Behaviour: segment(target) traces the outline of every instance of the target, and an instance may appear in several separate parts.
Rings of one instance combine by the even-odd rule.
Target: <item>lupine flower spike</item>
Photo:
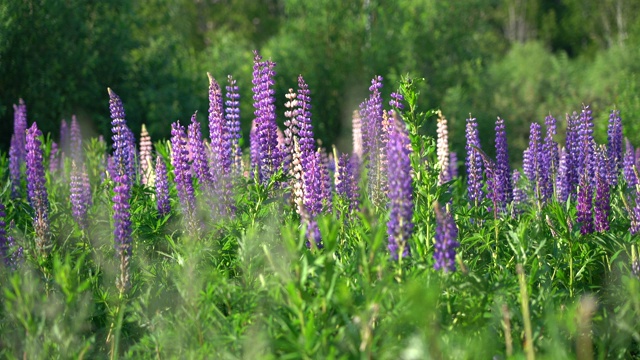
[[[410,247],[408,242],[412,234],[414,225],[412,221],[413,213],[413,191],[411,174],[412,170],[410,158],[411,150],[410,141],[404,123],[395,117],[391,117],[392,122],[387,146],[389,190],[388,195],[390,211],[389,220],[387,224],[388,242],[388,246],[392,259],[396,260],[400,257],[406,257],[410,256]]]
[[[27,186],[29,201],[34,212],[33,222],[36,235],[36,248],[39,254],[44,255],[48,252],[49,245],[49,206],[43,159],[43,152],[40,139],[42,133],[37,127],[36,123],[34,123],[26,132],[26,149],[27,153],[26,157],[27,169]]]
[[[438,117],[437,124],[437,154],[438,164],[440,168],[440,171],[438,179],[438,184],[441,185],[451,180],[450,174],[449,157],[450,153],[449,148],[447,121],[441,111],[437,109],[436,113]]]
[[[276,122],[275,104],[274,89],[273,91],[275,73],[273,69],[275,67],[275,63],[271,61],[262,61],[262,57],[255,50],[254,54],[253,85],[255,116],[255,140],[257,140],[257,159],[256,163],[259,182],[266,183],[273,174],[280,168],[282,161],[282,155],[278,145],[278,128]]]
[[[466,155],[465,164],[467,173],[468,197],[470,203],[473,207],[482,201],[484,194],[482,189],[483,185],[482,181],[483,165],[483,161],[481,156],[477,150],[480,148],[480,144],[476,119],[471,117],[470,114],[466,124]]]
[[[434,251],[434,269],[446,272],[452,272],[456,270],[455,262],[456,250],[460,243],[457,241],[458,229],[453,218],[448,209],[442,209],[436,202],[435,206],[436,220],[436,229]]]
[[[139,159],[142,177],[141,180],[143,185],[153,186],[153,171],[152,154],[153,150],[151,138],[144,123],[142,125],[140,137],[140,159]]]
[[[170,212],[169,187],[166,165],[161,155],[157,155],[156,159],[155,168],[156,175],[155,184],[155,190],[156,200],[158,215],[162,217],[166,215]]]
[[[110,105],[112,123],[113,157],[113,164],[112,168],[114,184],[113,210],[114,228],[114,245],[117,257],[120,262],[120,274],[116,281],[116,285],[120,293],[124,293],[130,286],[129,270],[132,248],[132,227],[129,202],[133,180],[131,176],[135,175],[133,161],[134,157],[131,153],[135,148],[132,144],[132,134],[126,123],[124,109],[121,100],[109,87]]]

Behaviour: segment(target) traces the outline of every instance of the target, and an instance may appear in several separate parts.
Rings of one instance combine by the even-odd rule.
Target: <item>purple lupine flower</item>
[[[69,154],[70,152],[70,137],[71,139],[69,128],[66,120],[64,118],[61,122],[60,131],[60,146],[61,152],[65,154]]]
[[[317,151],[319,154],[321,174],[321,196],[323,203],[323,207],[325,211],[327,211],[332,208],[333,188],[329,166],[330,166],[330,160],[326,152],[320,147]]]
[[[554,181],[559,164],[559,158],[558,145],[553,138],[556,134],[557,122],[553,116],[550,115],[545,118],[546,134],[542,145],[541,170],[541,180],[542,178],[541,193],[543,199],[549,200],[553,197],[554,185]]]
[[[167,173],[167,169],[162,156],[158,154],[156,158],[155,171],[156,172],[155,187],[156,201],[158,213],[159,216],[166,216],[170,212],[169,189],[168,177]]]
[[[194,221],[196,202],[191,173],[188,161],[189,153],[187,146],[187,136],[184,127],[177,121],[172,124],[171,138],[172,158],[172,163],[174,171],[176,187],[182,208],[183,212],[187,218],[189,222]]]
[[[8,268],[15,269],[23,256],[23,248],[17,245],[14,238],[8,235],[6,229],[6,219],[5,221],[6,214],[4,205],[0,202],[0,258]],[[10,226],[10,228],[13,228],[13,220]]]
[[[26,158],[26,148],[25,135],[27,128],[27,111],[26,106],[23,100],[19,98],[19,103],[16,107],[14,103],[14,132],[11,140],[9,152],[9,164],[11,184],[11,197],[14,198],[18,197],[21,180],[21,167]]]
[[[591,111],[587,105],[584,105],[579,116],[578,137],[579,138],[577,170],[580,175],[586,168],[588,178],[592,183],[593,186],[595,180],[594,173],[593,162],[595,158],[593,155],[594,150],[593,127],[593,119],[591,115]]]
[[[456,248],[460,245],[457,239],[458,233],[458,229],[453,218],[448,210],[439,208],[441,207],[437,203],[435,208],[436,218],[436,229],[434,251],[434,269],[446,272],[452,272],[456,270],[455,262]]]
[[[297,102],[298,106],[297,117],[297,123],[299,127],[298,131],[298,135],[300,139],[300,148],[304,156],[305,153],[311,153],[316,151],[314,135],[311,119],[312,115],[310,111],[311,107],[311,103],[310,92],[306,83],[301,75],[299,75],[298,79]]]
[[[351,175],[349,172],[350,169],[348,165],[350,156],[347,154],[343,154],[339,157],[338,164],[338,168],[335,173],[336,179],[336,191],[337,195],[346,200],[346,201],[349,206],[349,212],[352,208],[350,193],[351,189]]]
[[[70,154],[73,162],[74,160],[78,166],[83,163],[82,138],[81,130],[75,115],[72,115],[70,130]]]
[[[504,120],[499,117],[498,116],[495,129],[496,133],[495,148],[496,146],[496,182],[497,198],[500,208],[504,209],[512,200],[512,194],[513,190],[511,169],[509,163],[506,132]]]
[[[623,160],[623,174],[628,187],[634,189],[638,181],[634,169],[636,162],[636,156],[634,148],[630,141],[625,137],[625,154]]]
[[[222,177],[229,175],[231,172],[232,163],[231,140],[228,131],[227,121],[224,116],[224,111],[222,91],[216,80],[207,72],[210,81],[209,92],[209,113],[208,117],[209,123],[211,150],[212,154],[211,165],[211,173],[214,181],[222,181]]]
[[[567,201],[570,195],[571,190],[571,186],[569,176],[567,165],[569,160],[569,155],[564,147],[560,150],[560,154],[558,166],[558,171],[556,181],[557,197],[559,201],[563,202]]]
[[[135,140],[131,131],[126,124],[124,108],[121,100],[119,96],[108,87],[110,99],[110,110],[112,121],[111,123],[112,127],[113,153],[114,169],[110,169],[114,180],[119,176],[124,180],[129,181],[128,188],[130,189],[135,178]]]
[[[403,95],[397,92],[392,92],[390,96],[391,96],[392,100],[390,100],[389,105],[393,108],[398,110],[396,111],[400,111],[404,110],[404,105],[403,103],[404,99]]]
[[[26,160],[26,144],[25,133],[27,129],[27,109],[23,99],[19,99],[19,104],[16,106],[14,103],[14,133],[16,136],[16,148],[18,155],[19,162],[21,163]]]
[[[593,195],[593,190],[591,182],[588,176],[588,172],[586,169],[581,173],[577,196],[578,196],[576,208],[577,208],[577,221],[581,226],[580,230],[581,234],[588,234],[594,231],[593,215],[592,211]]]
[[[258,159],[257,164],[258,176],[259,182],[266,183],[271,176],[275,174],[282,164],[282,155],[278,143],[278,128],[276,122],[275,103],[274,90],[273,89],[275,72],[274,71],[275,63],[271,61],[262,61],[262,57],[254,50],[253,84],[254,102],[255,113],[256,133],[258,144]]]
[[[451,180],[450,174],[449,157],[450,152],[449,148],[447,120],[439,109],[436,113],[438,117],[437,124],[437,157],[440,170],[438,180],[438,184],[441,185]]]
[[[29,202],[34,211],[33,223],[36,234],[36,248],[40,254],[46,254],[46,249],[49,245],[49,206],[43,159],[43,153],[40,138],[42,135],[35,122],[26,132],[26,149],[27,153],[26,162],[27,187]]]
[[[573,195],[579,180],[579,174],[580,152],[579,123],[579,119],[578,114],[574,112],[572,115],[566,114],[567,124],[565,150],[567,155],[566,162],[566,173],[565,171],[566,180],[569,190],[569,196]]]
[[[631,210],[629,214],[630,220],[630,233],[633,235],[640,233],[640,198],[636,193],[635,200],[635,204],[633,208]]]
[[[207,152],[202,137],[200,124],[197,120],[197,111],[191,116],[191,122],[188,127],[188,152],[191,156],[192,162],[192,175],[195,175],[202,189],[209,192],[214,180],[209,167],[209,162],[207,158]],[[212,165],[217,163],[213,160],[212,160]]]
[[[20,185],[21,179],[21,166],[20,153],[18,141],[18,136],[14,133],[11,137],[9,152],[9,172],[11,184],[11,198],[17,198],[19,194]]]
[[[607,157],[608,155],[612,170],[609,176],[610,184],[614,186],[617,185],[619,175],[622,168],[623,156],[623,151],[622,146],[623,136],[622,123],[619,110],[612,110],[609,119],[608,132]]]
[[[5,218],[6,216],[4,204],[0,203],[0,256],[6,263],[8,259],[10,248],[9,250],[8,238],[6,230],[6,225]]]
[[[529,147],[525,151],[523,158],[523,171],[529,180],[536,199],[543,202],[549,200],[549,198],[545,197],[547,195],[543,190],[546,186],[547,181],[543,167],[544,150],[541,141],[541,129],[540,125],[536,123],[532,123],[530,129]]]
[[[411,153],[410,141],[405,126],[404,122],[392,116],[389,137],[386,149],[388,160],[388,168],[389,190],[388,194],[390,211],[389,220],[387,224],[388,242],[388,246],[392,259],[398,259],[399,256],[404,257],[410,256],[410,250],[408,241],[412,234],[414,225],[412,221],[414,204],[413,203],[413,191],[411,174],[412,170],[410,157]]]
[[[153,178],[153,169],[152,156],[153,148],[150,136],[144,123],[142,125],[140,137],[140,165],[142,176],[141,180],[143,185],[149,185]]]
[[[610,204],[610,199],[609,178],[610,174],[607,164],[610,160],[606,157],[606,150],[603,148],[599,148],[594,155],[596,158],[596,164],[595,181],[596,193],[594,203],[594,219],[595,231],[602,232],[609,230],[609,216],[611,211]]]
[[[458,177],[458,160],[457,153],[453,151],[449,153],[449,177],[450,179],[454,179]]]
[[[322,249],[323,245],[320,231],[316,220],[314,219],[307,222],[306,231],[307,244],[306,242],[307,248],[311,248],[311,242],[315,243],[317,248]]]
[[[130,217],[130,206],[129,202],[131,190],[130,186],[131,182],[124,171],[120,168],[120,172],[115,176],[115,182],[113,202],[114,236],[114,245],[117,257],[120,261],[120,275],[116,282],[116,286],[122,294],[130,285],[129,272],[129,263],[131,258],[132,248],[132,225]]]
[[[235,79],[230,75],[228,75],[228,86],[226,86],[226,92],[225,113],[228,141],[231,147],[232,167],[232,174],[235,176],[239,176],[242,172],[242,150],[239,144],[239,141],[241,137],[240,116],[239,100],[240,98],[239,90]]]
[[[480,144],[476,119],[471,117],[471,114],[466,121],[466,154],[465,163],[467,174],[468,195],[469,202],[473,205],[477,205],[482,201],[484,194],[482,189],[483,185],[482,181],[483,165],[483,160],[476,148],[480,149]]]
[[[59,162],[58,156],[59,152],[58,144],[52,140],[51,147],[49,158],[49,170],[51,174],[55,174],[58,170]]]
[[[512,173],[513,195],[513,203],[512,201],[513,207],[512,215],[514,217],[522,212],[521,206],[527,201],[527,197],[526,192],[519,184],[521,175],[517,169],[514,169]]]
[[[85,165],[83,164],[81,170],[73,160],[72,165],[70,189],[70,200],[72,207],[72,214],[81,229],[85,230],[88,226],[88,221],[87,217],[88,209],[92,202],[91,197],[91,193],[89,181]]]
[[[369,98],[360,105],[360,112],[362,119],[363,147],[363,161],[368,170],[367,190],[369,197],[374,205],[381,206],[384,200],[387,189],[386,169],[386,154],[385,147],[388,136],[387,129],[390,122],[389,117],[385,118],[380,90],[382,86],[382,76],[375,76],[372,80],[369,88],[370,94]]]
[[[321,213],[323,205],[323,183],[321,157],[319,152],[309,154],[302,159],[304,190],[304,197],[303,201],[304,209],[308,214],[309,218],[313,219]]]
[[[257,131],[256,123],[255,118],[252,122],[250,132],[250,158],[251,168],[252,172],[256,171],[259,164],[260,150],[259,138]]]

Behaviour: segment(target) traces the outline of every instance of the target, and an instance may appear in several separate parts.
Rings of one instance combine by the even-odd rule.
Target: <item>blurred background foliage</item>
[[[180,119],[185,123],[196,109],[200,120],[206,122],[208,71],[225,87],[227,74],[233,75],[240,85],[243,129],[247,134],[253,115],[251,93],[252,49],[277,62],[276,93],[282,115],[285,91],[297,86],[297,76],[302,73],[311,88],[316,135],[326,144],[337,143],[342,150],[350,150],[350,114],[365,97],[370,80],[376,73],[385,77],[385,95],[396,89],[401,75],[426,79],[420,83],[422,109],[440,107],[449,120],[453,145],[460,153],[464,142],[464,122],[470,113],[479,120],[480,131],[487,148],[492,145],[495,116],[505,117],[510,146],[519,151],[525,147],[530,121],[542,122],[550,112],[564,125],[565,114],[590,103],[602,128],[611,108],[621,109],[626,134],[636,146],[640,143],[640,84],[640,2],[633,0],[460,0],[453,2],[426,0],[154,0],[143,1],[107,0],[98,2],[86,0],[20,0],[0,2],[0,149],[7,150],[12,129],[13,104],[23,97],[28,107],[29,122],[37,121],[42,129],[57,136],[61,119],[77,114],[88,134],[109,136],[108,85],[122,97],[130,126],[137,133],[144,122],[155,139],[169,136],[171,122]],[[597,129],[597,136],[606,137],[604,129]],[[512,159],[518,161],[519,152],[512,152]]]

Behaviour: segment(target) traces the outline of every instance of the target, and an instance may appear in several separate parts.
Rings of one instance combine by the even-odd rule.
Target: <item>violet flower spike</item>
[[[392,116],[392,122],[386,150],[389,161],[388,167],[389,190],[388,195],[390,211],[389,220],[387,224],[388,246],[392,259],[397,260],[400,256],[404,258],[410,256],[410,248],[408,242],[413,232],[414,225],[412,221],[414,204],[413,203],[413,191],[411,174],[412,170],[410,157],[411,153],[410,141],[405,126],[404,122]]]
[[[59,152],[58,144],[52,140],[51,147],[49,158],[49,172],[52,174],[56,174],[58,170],[59,162],[58,156]]]
[[[622,123],[619,110],[612,110],[609,118],[608,133],[607,156],[612,166],[609,176],[609,183],[614,186],[617,185],[619,175],[622,168],[623,158],[623,150],[622,146],[623,138],[623,134]]]
[[[467,178],[468,198],[471,205],[476,206],[481,202],[484,196],[482,179],[483,167],[483,160],[476,148],[480,149],[480,145],[476,119],[471,117],[471,114],[466,121],[466,154],[465,163],[467,174]]]
[[[214,181],[217,180],[213,175],[209,167],[209,162],[207,158],[207,152],[202,138],[200,124],[197,120],[197,112],[191,116],[191,122],[188,127],[188,145],[188,152],[191,156],[192,169],[192,173],[197,179],[202,189],[207,192],[210,191]],[[212,164],[216,164],[215,160],[212,159]]]
[[[588,171],[584,171],[581,175],[578,190],[578,196],[576,208],[577,208],[577,222],[581,224],[580,232],[584,235],[594,232],[593,211],[592,213],[593,205],[593,190],[591,182],[588,176]]]
[[[595,155],[597,168],[595,184],[596,192],[594,203],[594,219],[595,231],[600,232],[604,232],[609,230],[609,218],[611,210],[610,203],[610,198],[609,177],[610,173],[607,166],[608,160],[606,156],[606,150],[603,148],[599,148]]]
[[[513,190],[511,169],[509,163],[507,143],[507,139],[504,120],[498,116],[495,129],[496,133],[495,148],[496,146],[496,174],[497,198],[499,206],[503,209],[512,201],[512,194]]]
[[[70,188],[70,200],[72,207],[72,214],[77,223],[82,230],[86,230],[88,226],[87,215],[89,207],[91,203],[91,198],[90,185],[88,181],[88,177],[86,171],[86,167],[83,163],[82,169],[79,169],[75,161],[72,161],[71,179]]]
[[[172,163],[174,170],[176,187],[183,212],[190,223],[194,220],[195,214],[196,202],[191,173],[188,161],[189,153],[187,146],[187,136],[184,127],[177,121],[172,124],[171,138],[172,158]]]
[[[275,103],[274,90],[273,89],[275,72],[274,71],[275,63],[271,61],[262,61],[262,57],[254,50],[253,85],[255,115],[256,133],[259,151],[257,155],[257,161],[258,179],[261,183],[265,183],[275,174],[282,164],[282,155],[278,143],[278,128],[276,122]]]
[[[120,276],[116,281],[116,285],[121,294],[128,289],[130,285],[129,272],[129,268],[132,250],[132,224],[130,218],[130,206],[129,202],[131,189],[130,186],[131,182],[127,178],[126,173],[121,173],[116,176],[115,182],[113,202],[114,236],[114,243],[117,257],[120,261]]]
[[[40,139],[42,134],[35,122],[26,132],[26,147],[27,155],[26,159],[27,167],[26,171],[29,202],[34,211],[33,223],[36,234],[36,247],[38,252],[43,255],[46,254],[49,243],[49,206],[43,159],[43,152]]]
[[[162,217],[168,215],[171,208],[169,198],[169,185],[166,165],[161,155],[157,155],[156,159],[155,168],[156,175],[155,186],[155,190],[156,200],[158,215]]]
[[[20,153],[19,146],[16,134],[12,134],[11,138],[9,152],[9,176],[11,183],[11,198],[17,198],[19,195],[19,191],[21,183],[21,166]]]
[[[79,124],[75,115],[72,115],[70,130],[70,154],[73,162],[74,160],[79,167],[83,163],[82,136]]]
[[[434,251],[434,270],[441,270],[444,272],[452,272],[456,270],[455,262],[456,250],[460,245],[457,239],[458,233],[458,229],[452,216],[447,209],[441,209],[437,203],[435,208],[436,218],[436,229]]]
[[[638,181],[634,168],[636,164],[636,153],[633,146],[629,140],[625,137],[625,154],[623,160],[623,174],[628,188],[634,189]]]
[[[228,86],[226,86],[226,90],[225,115],[227,131],[226,132],[231,147],[232,167],[232,174],[235,176],[240,176],[242,172],[242,150],[239,144],[239,141],[241,137],[240,114],[239,102],[240,96],[238,87],[236,84],[236,80],[230,75],[228,75]]]

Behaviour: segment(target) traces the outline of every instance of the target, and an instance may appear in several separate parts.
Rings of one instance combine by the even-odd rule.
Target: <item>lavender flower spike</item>
[[[436,228],[434,252],[434,269],[446,272],[452,272],[456,270],[455,263],[456,248],[459,247],[459,242],[457,241],[458,229],[453,218],[447,209],[442,210],[437,203],[435,207],[436,219]]]
[[[79,167],[83,163],[82,142],[82,136],[79,124],[75,115],[72,116],[70,131],[70,152],[73,162],[74,160]]]
[[[484,194],[482,188],[483,159],[476,148],[480,148],[480,144],[476,119],[471,117],[470,114],[466,124],[466,157],[465,162],[467,173],[468,195],[469,202],[473,205],[476,205],[482,201]]]
[[[26,132],[26,147],[27,155],[26,159],[27,165],[27,186],[29,201],[34,211],[34,217],[33,222],[36,235],[36,247],[39,253],[43,255],[46,254],[49,243],[49,206],[43,159],[43,152],[40,139],[42,135],[35,122]]]
[[[109,88],[108,89],[110,100],[110,109],[112,121],[113,158],[115,169],[114,176],[127,175],[121,178],[126,179],[129,183],[129,189],[132,185],[135,178],[135,144],[131,130],[127,126],[125,118],[125,114],[122,102],[118,95]]]
[[[578,189],[577,210],[577,222],[581,224],[580,230],[581,234],[588,234],[594,231],[593,215],[592,211],[593,207],[593,189],[588,174],[586,170],[581,173]]]
[[[130,286],[129,273],[129,265],[132,249],[132,224],[130,218],[130,206],[129,202],[130,196],[130,182],[124,172],[116,176],[113,201],[114,221],[114,243],[117,257],[120,261],[120,276],[116,281],[116,286],[122,294]]]
[[[81,229],[87,229],[88,225],[87,216],[88,208],[91,204],[91,193],[90,186],[86,169],[84,163],[81,170],[74,160],[72,164],[70,191],[70,200],[72,207],[72,214]]]
[[[184,127],[178,122],[174,122],[172,125],[171,149],[172,147],[172,164],[174,168],[176,187],[183,211],[189,222],[194,221],[195,214],[196,202],[191,173],[188,161],[189,152],[187,146],[187,138]]]
[[[611,164],[611,172],[609,175],[609,183],[614,186],[617,185],[619,175],[622,168],[623,158],[623,150],[622,146],[623,136],[622,123],[619,110],[613,110],[610,115],[608,129],[608,137],[607,154],[609,161]]]
[[[226,86],[226,90],[225,115],[227,131],[227,136],[231,147],[232,167],[232,171],[233,176],[240,176],[242,173],[242,150],[239,144],[239,141],[241,137],[240,116],[239,100],[240,98],[239,90],[235,79],[230,75],[228,75],[228,86]]]
[[[610,205],[610,195],[609,180],[610,172],[607,165],[608,161],[605,150],[604,148],[600,148],[595,152],[596,160],[596,169],[595,178],[596,194],[594,204],[595,232],[604,232],[609,230],[609,218],[611,210]]]
[[[500,208],[504,209],[512,200],[513,190],[511,169],[509,163],[506,132],[504,120],[498,116],[495,129],[496,133],[495,148],[496,146],[496,174],[497,198]]]
[[[638,181],[635,172],[634,168],[636,161],[635,151],[633,146],[628,139],[625,138],[625,154],[623,160],[623,174],[628,187],[628,188],[634,189]]]
[[[414,225],[412,221],[414,204],[413,203],[413,191],[411,173],[412,169],[410,159],[411,151],[410,141],[404,123],[395,117],[391,117],[392,122],[387,147],[389,189],[388,194],[390,210],[390,216],[387,224],[388,228],[388,248],[393,259],[398,259],[399,256],[404,257],[410,256],[410,249],[408,241],[412,234]]]
[[[262,61],[262,57],[254,51],[253,85],[255,116],[257,147],[259,151],[257,155],[257,164],[258,178],[260,182],[265,183],[271,176],[275,174],[282,164],[283,157],[278,145],[278,128],[276,122],[275,103],[274,90],[273,89],[275,72],[274,71],[275,63],[271,61]]]
[[[162,159],[161,155],[157,155],[155,167],[156,175],[155,185],[156,199],[157,208],[159,216],[163,216],[167,215],[170,211],[169,190],[167,171],[166,166],[163,159]]]

